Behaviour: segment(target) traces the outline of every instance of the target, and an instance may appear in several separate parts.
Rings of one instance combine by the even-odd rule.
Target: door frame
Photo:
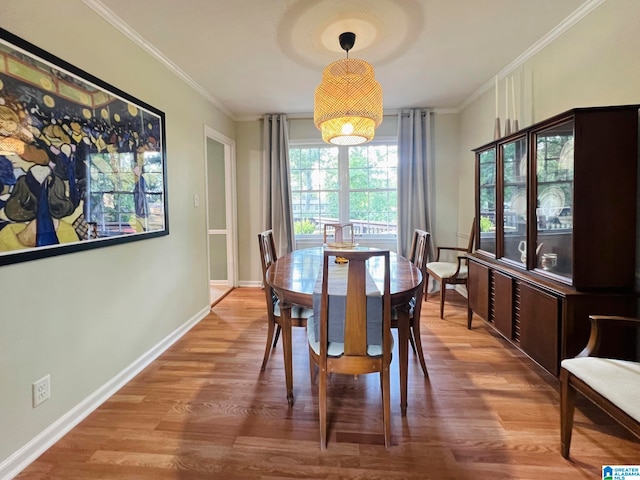
[[[210,283],[210,262],[211,254],[209,247],[209,234],[226,234],[227,262],[227,285],[231,288],[238,287],[238,272],[237,237],[237,213],[236,176],[236,146],[235,141],[205,124],[204,129],[204,148],[205,156],[204,160],[205,172],[205,218],[207,261],[207,282]],[[226,230],[209,230],[208,222],[209,218],[208,159],[207,139],[211,139],[223,145],[224,149],[225,179]]]

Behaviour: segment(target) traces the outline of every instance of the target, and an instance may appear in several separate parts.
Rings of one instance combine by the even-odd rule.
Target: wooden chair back
[[[408,259],[420,270],[424,278],[426,271],[426,266],[428,262],[429,247],[430,237],[430,233],[419,229],[415,229],[414,232],[409,257]]]
[[[470,234],[469,241],[467,249],[467,253],[472,253],[474,248],[475,242],[476,231],[475,224],[475,217],[472,223],[472,226]]]
[[[258,239],[262,264],[263,282],[266,278],[266,270],[277,260],[277,256],[273,234],[273,230],[267,230],[258,234]]]
[[[419,299],[417,294],[416,297],[416,303],[415,307],[417,311],[415,316],[419,318],[420,310],[420,306],[426,285],[427,271],[427,267],[429,251],[430,233],[419,229],[415,229],[410,250],[409,260],[420,270],[423,280],[423,288],[419,292]]]
[[[339,256],[349,260],[343,268],[348,268],[346,291],[346,310],[344,332],[344,355],[330,359],[333,366],[330,371],[356,374],[371,371],[380,371],[377,367],[372,369],[368,360],[361,363],[356,358],[361,357],[370,358],[367,352],[368,345],[367,338],[367,260],[380,257],[384,265],[385,272],[382,296],[382,325],[383,357],[390,357],[391,344],[390,321],[390,286],[389,251],[384,250],[376,251],[344,251],[338,252]],[[329,265],[334,262],[335,251],[326,250],[324,254],[320,318],[320,356],[323,363],[327,361],[329,310]]]
[[[327,241],[340,242],[349,242],[354,243],[355,241],[354,223],[346,223],[342,224],[338,223],[328,223],[324,225],[323,243],[327,244]]]
[[[266,273],[268,269],[277,259],[275,243],[272,230],[267,230],[258,234],[258,240],[261,260],[263,285],[269,320],[270,322],[274,322],[274,293],[272,289],[266,282]]]
[[[325,250],[323,259],[322,284],[319,323],[319,346],[318,351],[310,344],[309,348],[310,360],[317,364],[320,370],[319,401],[321,448],[325,450],[327,442],[327,378],[330,373],[336,373],[357,375],[367,373],[379,372],[381,377],[380,382],[382,392],[383,418],[385,445],[388,449],[391,441],[390,402],[390,375],[389,368],[391,361],[392,340],[390,327],[391,317],[390,282],[390,259],[388,250],[369,250],[365,251],[345,250],[335,251]],[[346,309],[343,340],[344,348],[341,354],[334,356],[329,356],[329,285],[331,281],[329,274],[329,266],[334,263],[336,255],[347,259],[348,263],[338,268],[348,268],[346,291]],[[382,312],[382,344],[375,355],[369,355],[368,350],[370,346],[367,340],[367,263],[371,264],[377,261],[376,268],[380,267],[379,262],[383,262],[384,276],[381,308]]]

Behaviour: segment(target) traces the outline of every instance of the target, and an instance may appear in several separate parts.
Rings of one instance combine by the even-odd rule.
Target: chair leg
[[[410,335],[411,343],[418,358],[425,377],[428,377],[427,367],[425,362],[423,350],[421,341],[420,328],[420,319],[414,318],[412,324],[410,331]]]
[[[309,346],[309,359],[310,375],[310,379],[311,385],[314,385],[316,381],[317,377],[317,370],[318,372],[317,366],[311,352],[311,348]]]
[[[281,332],[281,328],[278,324],[275,332],[275,336],[273,342],[272,348],[275,348],[277,344]]]
[[[417,356],[417,351],[415,342],[414,337],[413,331],[411,329],[409,339],[413,351]]]
[[[389,449],[391,445],[391,420],[390,397],[390,370],[389,365],[384,365],[381,374],[382,388],[383,416],[385,449]]]
[[[441,280],[440,291],[440,319],[443,319],[444,305],[445,301],[446,287],[446,283],[442,281]]]
[[[568,460],[572,434],[575,400],[575,389],[569,383],[569,372],[562,368],[560,377],[561,381],[561,453],[564,458]]]
[[[274,336],[274,332],[276,324],[272,319],[268,318],[268,328],[267,335],[265,352],[263,357],[263,361],[261,367],[261,371],[265,370],[267,362],[269,358],[272,347],[272,339]],[[277,325],[277,333],[279,334],[281,326]],[[277,334],[276,339],[277,341]]]
[[[319,392],[318,400],[319,406],[320,436],[320,445],[322,450],[326,450],[327,446],[327,372],[320,367]]]
[[[423,297],[423,301],[427,301],[428,292],[429,288],[429,275],[428,272],[425,276],[424,285]]]

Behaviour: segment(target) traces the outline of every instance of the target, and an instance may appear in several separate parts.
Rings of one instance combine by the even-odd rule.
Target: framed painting
[[[164,113],[8,32],[0,28],[0,265],[161,236],[168,234],[165,122]]]

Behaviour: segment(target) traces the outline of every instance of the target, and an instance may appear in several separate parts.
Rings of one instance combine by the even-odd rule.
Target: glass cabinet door
[[[491,254],[496,255],[496,152],[495,147],[478,153],[479,197],[479,226],[480,234],[477,243],[477,248]]]
[[[528,170],[526,137],[522,137],[501,145],[500,146],[502,162],[503,188],[503,247],[502,258],[516,262],[520,266],[526,266],[527,207],[527,182]]]
[[[573,119],[542,131],[535,134],[536,196],[536,222],[537,220],[535,248],[531,245],[527,252],[535,255],[534,265],[536,269],[570,283],[573,278],[572,264],[573,252],[573,216],[574,144]]]

